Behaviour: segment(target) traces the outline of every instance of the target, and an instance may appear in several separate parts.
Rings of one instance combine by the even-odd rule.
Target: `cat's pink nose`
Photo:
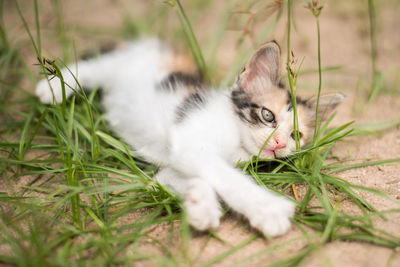
[[[275,150],[279,149],[284,148],[286,147],[286,143],[282,141],[277,138],[274,138],[274,139],[276,143],[275,148],[274,146],[274,150]]]

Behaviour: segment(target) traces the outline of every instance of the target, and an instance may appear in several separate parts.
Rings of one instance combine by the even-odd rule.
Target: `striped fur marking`
[[[287,101],[288,107],[287,111],[291,111],[293,109],[292,98],[291,92],[288,89],[288,97]],[[298,105],[302,105],[308,107],[307,102],[306,100],[302,100],[300,97],[296,96],[296,104]]]
[[[231,99],[235,107],[235,111],[241,120],[252,125],[258,125],[262,124],[265,125],[264,121],[260,118],[259,112],[260,106],[255,103],[252,102],[250,97],[243,89],[239,88],[240,89],[233,90],[231,94]]]
[[[198,92],[197,93],[191,94],[184,98],[180,105],[177,108],[175,114],[176,112],[176,117],[175,122],[178,123],[182,122],[187,116],[187,114],[196,109],[200,109],[201,108],[206,104],[207,100],[206,96],[205,95]]]
[[[171,72],[166,78],[161,81],[158,87],[160,89],[164,89],[175,90],[179,84],[180,85],[187,87],[200,88],[204,85],[203,84],[202,78],[198,75],[185,73],[181,72]]]
[[[106,44],[102,44],[99,48],[95,49],[92,49],[84,51],[83,52],[79,57],[82,60],[87,60],[98,57],[98,56],[109,53],[115,51],[118,47],[119,46],[115,43],[104,43]]]

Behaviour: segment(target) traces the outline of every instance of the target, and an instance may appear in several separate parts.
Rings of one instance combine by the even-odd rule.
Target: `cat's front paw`
[[[292,202],[282,197],[276,197],[272,200],[270,200],[266,203],[259,203],[254,207],[252,209],[252,213],[249,217],[250,225],[263,233],[263,234],[271,236],[278,236],[283,234],[289,230],[291,225],[290,218],[294,215],[295,206]]]
[[[202,231],[210,229],[214,229],[218,227],[220,223],[220,218],[222,214],[219,202],[214,191],[210,187],[206,186],[197,186],[190,187],[185,194],[184,205],[187,214],[187,218],[190,225],[196,229]]]

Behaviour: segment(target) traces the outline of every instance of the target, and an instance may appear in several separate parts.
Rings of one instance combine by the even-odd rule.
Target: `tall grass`
[[[184,10],[180,0],[172,0],[170,3],[176,10],[178,16],[184,33],[187,41],[191,50],[198,67],[202,75],[205,76],[206,79],[210,84],[211,80],[210,74],[205,61],[194,31],[190,21],[186,14],[185,10]]]
[[[321,54],[321,41],[320,26],[319,17],[324,6],[320,5],[318,1],[312,1],[310,4],[310,1],[306,7],[307,8],[311,11],[311,12],[315,18],[316,21],[317,35],[318,67],[318,85],[317,96],[315,114],[316,114],[315,121],[315,125],[313,137],[313,144],[315,144],[317,133],[319,129],[320,125],[319,116],[319,106],[320,98],[322,87],[322,75]]]
[[[291,96],[291,100],[293,107],[294,114],[293,123],[295,136],[296,148],[297,152],[300,148],[300,135],[298,123],[297,104],[296,93],[297,71],[292,67],[294,62],[294,55],[291,49],[291,34],[292,16],[293,0],[288,0],[287,5],[287,60],[286,67],[288,78],[289,85]]]
[[[4,192],[0,192],[0,246],[8,248],[0,253],[0,263],[23,266],[82,265],[131,265],[137,263],[167,266],[172,265],[197,265],[196,259],[188,251],[191,233],[181,209],[180,200],[152,179],[158,168],[141,160],[126,144],[114,137],[103,120],[102,108],[95,90],[88,96],[81,87],[72,98],[66,99],[64,94],[62,105],[46,105],[39,103],[34,96],[18,87],[18,79],[9,79],[18,67],[22,76],[30,72],[28,64],[10,65],[10,57],[14,63],[23,61],[16,51],[8,38],[6,28],[1,25],[1,69],[6,71],[0,83],[24,94],[16,100],[7,96],[7,101],[1,101],[2,120],[0,124],[0,173],[8,187]],[[300,240],[306,240],[307,245],[296,254],[274,265],[278,266],[295,266],[324,244],[337,240],[365,242],[391,248],[399,247],[400,238],[377,227],[374,223],[375,217],[385,218],[387,214],[398,211],[379,211],[357,192],[364,191],[389,199],[383,192],[350,183],[336,176],[338,172],[349,169],[398,162],[396,159],[348,165],[328,164],[326,160],[335,143],[350,135],[368,133],[377,129],[353,131],[350,123],[334,128],[329,127],[333,115],[318,128],[312,144],[286,160],[276,159],[261,159],[259,156],[239,165],[258,182],[280,194],[291,193],[295,184],[306,188],[306,193],[298,198],[298,208],[293,222],[302,234],[284,242],[272,242],[272,246],[242,259],[237,264],[244,264]],[[42,57],[39,16],[40,12],[39,2],[34,0],[36,41],[17,1],[15,3],[41,69],[48,77],[57,76],[66,88],[60,70],[65,62]],[[207,72],[207,67],[189,17],[180,2],[176,0],[174,6],[200,68]],[[288,51],[287,66],[289,85],[292,92],[294,108],[296,112],[296,80],[301,67],[291,68],[290,27],[293,16],[291,12],[292,4],[290,0],[287,5],[288,33]],[[259,238],[259,234],[254,234],[236,246],[231,247],[202,265],[209,266],[220,262]],[[341,207],[344,200],[350,200],[362,214],[358,216],[344,212]],[[317,95],[321,92],[322,71],[320,53],[320,44],[318,44],[318,65],[319,81]],[[166,236],[160,237],[153,233],[161,225],[168,229]],[[60,38],[61,45],[68,54],[70,43],[65,38]],[[208,238],[225,242],[216,232],[210,232]],[[58,27],[64,27],[61,9],[57,13]],[[315,15],[319,38],[319,17]],[[145,249],[149,243],[152,248],[151,253]]]
[[[371,62],[372,70],[371,87],[369,95],[368,106],[372,104],[379,92],[381,88],[382,84],[382,75],[379,71],[377,67],[378,52],[377,48],[376,31],[376,16],[375,5],[373,0],[368,0],[369,30],[370,30],[369,34],[370,38],[371,52]]]

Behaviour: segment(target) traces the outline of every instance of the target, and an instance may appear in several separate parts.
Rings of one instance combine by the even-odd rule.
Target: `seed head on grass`
[[[323,5],[319,3],[319,0],[312,0],[310,3],[309,1],[305,7],[305,8],[309,9],[316,18],[318,18],[321,13],[322,9],[323,9]]]
[[[51,60],[44,57],[40,58],[41,57],[37,57],[38,63],[34,64],[37,65],[42,66],[45,72],[40,73],[42,74],[50,77],[49,80],[52,80],[57,75],[57,71],[55,67],[54,68],[55,60]]]
[[[246,39],[246,37],[249,37],[254,47],[258,47],[257,40],[256,31],[256,26],[265,21],[269,19],[276,13],[278,18],[283,8],[284,2],[283,0],[275,0],[266,4],[262,4],[262,6],[255,6],[261,1],[253,1],[249,3],[245,3],[243,2],[239,3],[237,7],[232,11],[232,19],[236,17],[235,15],[241,15],[239,16],[247,15],[244,25],[240,27],[236,27],[233,25],[229,25],[229,30],[240,31],[240,35],[237,40],[236,46],[240,46]]]

